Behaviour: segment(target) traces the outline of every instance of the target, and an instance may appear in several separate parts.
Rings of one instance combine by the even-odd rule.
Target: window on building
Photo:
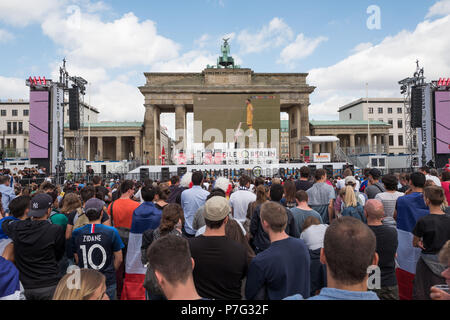
[[[383,109],[384,108],[380,107],[378,109],[378,114],[383,114]]]
[[[10,148],[11,139],[10,141],[10,139],[6,139],[6,148]]]
[[[398,109],[397,107],[397,112],[398,114],[402,114],[402,109],[400,106]]]
[[[24,123],[20,122],[18,124],[18,130],[19,132],[17,133],[22,134],[23,134],[23,124]]]
[[[17,109],[13,109],[12,112],[12,116],[18,116],[18,110]]]
[[[394,144],[394,137],[395,136],[391,135],[389,137],[389,146],[393,146]]]
[[[403,146],[403,135],[399,135],[398,138],[398,144],[399,146]]]
[[[294,124],[295,120],[295,115],[296,114],[292,113],[291,118],[291,123]]]
[[[351,121],[352,117],[352,114],[350,112],[349,114],[349,118]]]
[[[403,122],[400,118],[397,122],[397,127],[400,129],[404,128],[403,127]]]
[[[373,114],[374,112],[374,108],[373,107],[369,107],[369,114]]]
[[[7,115],[7,111],[5,110],[1,110],[1,116],[6,116]]]
[[[13,122],[13,134],[17,134],[17,122]]]
[[[16,143],[16,139],[12,139],[12,143],[11,148],[16,149],[17,144]]]
[[[417,147],[417,136],[415,135],[413,135],[413,146],[416,147]]]
[[[24,109],[23,112],[23,116],[29,116],[29,110],[28,109]]]
[[[11,134],[12,132],[12,126],[11,122],[7,122],[7,134]]]
[[[393,108],[388,108],[388,114],[392,114],[393,112]]]
[[[389,125],[392,125],[393,127],[393,120],[391,119],[388,120]]]

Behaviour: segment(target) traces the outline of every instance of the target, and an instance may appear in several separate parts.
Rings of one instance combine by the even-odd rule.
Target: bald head
[[[364,209],[368,219],[375,220],[382,220],[385,214],[384,211],[384,207],[381,201],[372,199],[366,202]]]

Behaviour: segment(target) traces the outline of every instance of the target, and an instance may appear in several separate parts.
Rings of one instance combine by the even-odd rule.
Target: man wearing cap
[[[51,211],[52,199],[48,194],[37,194],[31,199],[29,215],[29,219],[19,221],[9,220],[3,222],[2,228],[7,236],[14,241],[14,254],[16,266],[19,271],[20,280],[24,287],[27,300],[51,300],[54,292],[59,281],[58,271],[58,261],[62,258],[65,248],[65,239],[63,230],[61,226],[49,223],[48,219]]]
[[[112,301],[116,298],[116,290],[117,286],[115,273],[123,261],[122,250],[124,245],[116,229],[112,227],[101,224],[101,219],[104,202],[96,198],[91,198],[85,203],[84,212],[90,223],[73,231],[71,240],[75,261],[80,268],[94,269],[104,274],[106,278],[106,293]]]
[[[204,233],[198,237],[189,239],[191,254],[195,262],[195,267],[193,272],[195,285],[199,295],[206,298],[224,300],[241,300],[241,293],[242,281],[246,275],[248,266],[247,251],[243,245],[233,240],[228,239],[225,235],[225,226],[228,221],[231,209],[226,198],[219,196],[215,196],[206,201],[204,215],[206,225],[206,229]]]
[[[368,199],[375,199],[375,196],[379,193],[385,192],[386,190],[384,186],[380,181],[379,183],[379,179],[381,176],[381,171],[375,168],[373,168],[368,172],[369,181],[368,185],[365,189],[365,193],[368,197]]]

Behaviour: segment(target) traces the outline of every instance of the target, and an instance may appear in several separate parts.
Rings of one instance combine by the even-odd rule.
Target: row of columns
[[[291,158],[300,158],[301,148],[299,143],[301,138],[305,136],[310,136],[309,121],[308,104],[300,104],[294,106],[289,109],[289,152]]]
[[[370,150],[367,150],[371,153],[379,153],[383,152],[385,153],[389,153],[389,135],[381,134],[374,134],[370,136]],[[361,141],[358,146],[359,147],[365,146],[369,146],[367,134],[350,134],[349,137],[349,145],[343,144],[342,141],[340,146],[349,147],[353,149],[357,147],[356,142],[356,136],[358,135]],[[377,146],[384,145],[384,150],[377,150]],[[384,136],[384,142],[382,140]]]

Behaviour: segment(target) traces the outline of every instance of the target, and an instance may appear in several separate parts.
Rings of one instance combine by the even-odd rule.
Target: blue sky
[[[91,82],[90,102],[101,110],[100,120],[142,120],[144,112],[143,99],[136,87],[145,83],[143,71],[200,71],[209,63],[214,63],[219,53],[221,38],[225,35],[231,35],[231,52],[243,67],[248,67],[257,72],[311,72],[307,82],[317,88],[311,99],[310,115],[312,119],[336,119],[339,106],[365,95],[365,83],[369,82],[370,96],[400,97],[397,81],[413,73],[417,57],[422,61],[429,77],[450,76],[448,52],[450,48],[450,40],[442,31],[450,28],[450,1],[362,0],[330,1],[258,0],[225,0],[155,1],[131,0],[127,1],[61,0],[22,1],[0,0],[0,82],[0,99],[27,98],[27,91],[23,81],[31,75],[55,77],[62,57],[67,57],[69,70]],[[371,30],[366,26],[370,15],[366,11],[371,4],[380,7],[381,26],[380,30]]]

